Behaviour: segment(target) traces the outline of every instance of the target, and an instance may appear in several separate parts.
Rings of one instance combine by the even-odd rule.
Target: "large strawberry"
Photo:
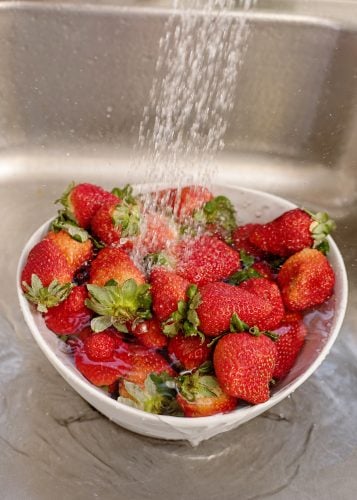
[[[215,236],[204,235],[194,240],[185,240],[177,245],[175,252],[177,256],[177,265],[176,272],[193,284],[201,285],[225,279],[240,268],[240,261],[239,254],[222,240]]]
[[[122,341],[121,337],[109,330],[87,336],[80,347],[75,350],[75,364],[78,370],[93,384],[97,386],[108,386],[112,384],[131,369],[132,361],[132,356],[130,346]]]
[[[236,408],[237,404],[237,398],[224,393],[216,377],[209,374],[201,374],[198,369],[195,373],[180,376],[178,380],[178,388],[177,401],[186,417],[202,417],[229,412]]]
[[[31,302],[35,304],[40,312],[46,312],[47,308],[55,306],[67,297],[72,287],[73,271],[70,267],[65,257],[56,245],[52,241],[45,239],[35,245],[29,253],[25,266],[21,274],[21,284],[27,298]]]
[[[46,325],[48,328],[57,334],[63,335],[76,334],[82,331],[89,326],[93,313],[93,312],[85,306],[85,300],[89,297],[85,286],[78,286],[73,288],[68,297],[58,305],[49,309],[44,317]]]
[[[206,340],[203,341],[199,336],[193,336],[185,337],[182,333],[178,333],[175,337],[170,338],[168,346],[168,351],[173,361],[178,361],[183,368],[187,370],[193,370],[198,368],[210,358],[211,350]]]
[[[271,302],[258,295],[240,287],[221,282],[211,283],[199,288],[200,298],[200,303],[196,310],[199,320],[199,330],[208,336],[216,336],[222,333],[230,330],[232,317],[235,313],[244,322],[251,327],[256,326],[261,330],[268,330],[272,322],[272,315],[274,307]]]
[[[190,283],[184,278],[169,270],[164,267],[155,267],[152,271],[150,277],[151,290],[153,305],[153,310],[160,322],[167,320],[171,314],[177,310],[178,302],[186,300],[186,291]]]
[[[289,372],[295,363],[296,359],[304,344],[307,333],[307,330],[302,320],[302,317],[300,313],[287,313],[278,329],[274,329],[274,333],[278,334],[278,338],[275,343],[277,351],[277,356],[276,363],[273,374],[273,378],[280,379],[285,377]]]
[[[58,201],[64,206],[64,213],[66,217],[85,229],[89,228],[91,220],[98,209],[105,203],[110,201],[114,202],[118,202],[118,198],[116,196],[100,187],[89,183],[84,183],[76,185],[71,183]]]
[[[178,235],[176,227],[172,219],[163,214],[152,212],[148,212],[145,216],[145,222],[142,235],[137,240],[135,244],[141,246],[138,250],[139,254],[150,254],[159,252],[172,244],[176,240]]]
[[[120,248],[112,248],[108,247],[100,250],[95,260],[93,260],[90,271],[90,283],[100,286],[105,285],[109,280],[113,279],[119,283],[123,283],[129,279],[134,279],[139,284],[145,283],[145,278],[143,274],[134,263],[125,251]]]
[[[305,249],[288,258],[282,266],[279,272],[277,279],[285,306],[292,311],[301,311],[321,304],[331,296],[335,281],[335,277],[334,272],[326,256],[316,249]]]
[[[231,333],[224,336],[219,340],[216,346],[213,359],[214,369],[219,383],[225,393],[253,404],[263,403],[269,399],[269,382],[271,381],[276,361],[276,348],[273,341],[270,338],[263,334],[256,336],[249,333]]]
[[[288,211],[272,221],[262,225],[257,225],[253,231],[249,234],[249,241],[263,251],[276,255],[284,257],[289,256],[305,248],[314,246],[314,248],[323,246],[323,250],[327,250],[326,245],[327,245],[326,236],[334,229],[335,225],[333,221],[331,221],[326,213],[313,214],[297,208]]]
[[[51,231],[47,234],[46,239],[51,240],[59,249],[65,257],[71,269],[75,271],[91,258],[92,254],[92,248],[93,246],[91,240],[87,238],[83,241],[79,241],[74,238],[64,230],[60,230],[59,232]]]
[[[262,227],[258,224],[249,223],[244,225],[236,227],[232,233],[232,241],[233,245],[239,252],[243,250],[250,255],[257,258],[264,258],[264,252],[259,248],[252,243],[249,238],[252,233],[259,227]]]

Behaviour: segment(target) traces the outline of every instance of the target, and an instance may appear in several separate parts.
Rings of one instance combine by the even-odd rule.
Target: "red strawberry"
[[[264,261],[259,261],[261,262],[255,262],[252,266],[252,268],[256,271],[263,277],[269,280],[273,281],[274,277],[271,268],[268,263]]]
[[[146,254],[159,252],[168,246],[177,239],[177,229],[172,220],[164,215],[156,213],[147,213],[145,217],[145,227],[143,236],[138,238],[138,243],[143,249],[138,252]]]
[[[209,375],[201,375],[197,372],[193,374],[179,377],[179,391],[176,398],[186,417],[202,417],[229,412],[236,408],[237,404],[237,399],[224,393],[215,376]]]
[[[177,310],[177,305],[180,300],[186,300],[186,292],[189,282],[185,279],[170,271],[164,267],[157,267],[152,270],[150,277],[151,290],[153,305],[152,303],[153,310],[160,322],[167,320],[171,314]]]
[[[279,272],[277,279],[285,306],[292,311],[301,311],[321,304],[331,296],[335,281],[335,277],[333,269],[325,256],[319,251],[315,249],[305,249],[288,258],[282,266]]]
[[[269,383],[272,377],[276,361],[276,348],[273,341],[264,334],[256,336],[246,333],[231,333],[221,338],[218,342],[215,349],[213,360],[214,367],[217,378],[222,388],[225,393],[253,404],[263,403],[269,399]]]
[[[125,375],[131,367],[132,359],[131,353],[129,345],[122,341],[120,336],[110,331],[93,334],[85,339],[81,348],[76,349],[75,354],[75,364],[78,370],[93,384],[97,386],[107,386],[112,384],[120,377]]]
[[[49,309],[44,317],[46,325],[49,329],[56,333],[61,335],[76,334],[80,332],[84,329],[89,326],[93,313],[86,307],[84,302],[88,296],[87,289],[83,286],[78,286],[73,288],[68,297],[58,305]]]
[[[253,231],[261,225],[250,223],[242,226],[238,226],[232,233],[232,238],[233,246],[239,251],[243,250],[250,255],[257,258],[264,258],[264,252],[252,243],[249,238]]]
[[[134,324],[131,329],[132,333],[141,345],[148,348],[160,349],[166,346],[168,341],[167,337],[162,333],[161,327],[159,321],[155,318],[147,320],[145,320]]]
[[[240,268],[240,261],[238,252],[237,252],[216,236],[209,236],[205,235],[193,241],[186,241],[178,245],[176,251],[178,260],[177,265],[177,274],[183,277],[193,284],[202,285],[213,282],[223,280]]]
[[[211,350],[208,346],[208,342],[201,339],[198,336],[186,337],[180,333],[169,340],[168,351],[173,360],[178,360],[185,370],[192,370],[196,369],[209,359]]]
[[[302,320],[302,316],[298,313],[287,313],[284,318],[279,328],[274,330],[279,336],[275,343],[277,351],[277,356],[275,368],[273,374],[273,378],[281,379],[285,377],[292,368],[303,345],[307,334],[307,330]]]
[[[145,283],[145,278],[142,272],[138,269],[125,251],[120,248],[102,248],[99,252],[95,260],[93,260],[90,271],[90,283],[100,286],[104,286],[108,281],[112,279],[116,281],[120,284],[130,279],[134,279],[137,284]]]
[[[93,246],[90,238],[83,242],[77,241],[73,238],[64,230],[61,230],[58,232],[51,231],[47,234],[46,239],[51,240],[59,249],[65,257],[70,267],[74,272],[80,267],[88,260],[92,257],[92,248]]]
[[[218,282],[205,285],[199,289],[201,297],[201,302],[196,311],[200,322],[198,329],[208,336],[215,336],[221,333],[229,331],[232,317],[234,313],[244,322],[252,327],[256,326],[261,330],[268,330],[271,324],[271,318],[273,310],[273,306],[271,302],[238,286],[234,286],[223,282]]]
[[[193,215],[194,211],[200,209],[206,202],[210,201],[213,197],[212,193],[206,188],[202,186],[186,186],[181,189],[179,202],[177,210],[177,215],[181,221],[182,220]]]
[[[114,195],[106,191],[100,187],[89,183],[75,185],[71,184],[64,193],[59,201],[63,204],[66,216],[80,226],[87,229],[90,225],[91,219],[99,208],[106,202],[118,202],[118,198]]]
[[[44,239],[33,247],[28,256],[27,261],[21,275],[21,282],[26,282],[29,286],[31,283],[31,279],[33,274],[37,275],[41,281],[44,287],[48,287],[54,279],[61,283],[67,283],[72,281],[73,276],[73,272],[68,263],[65,257],[56,245],[51,241]]]
[[[175,376],[177,374],[168,363],[163,356],[155,351],[137,346],[132,348],[132,365],[129,371],[125,375],[125,380],[143,388],[145,381],[149,375],[153,373],[158,374],[165,372],[171,376]],[[122,397],[131,398],[125,387],[124,381],[121,381],[119,387],[120,394]]]
[[[245,281],[239,285],[239,288],[243,289],[257,296],[257,297],[266,301],[271,305],[271,313],[268,317],[264,319],[265,330],[270,330],[276,328],[280,323],[284,315],[284,307],[281,295],[278,286],[273,282],[265,278],[252,278]]]
[[[334,223],[328,217],[326,213],[310,214],[303,210],[297,208],[288,211],[267,224],[259,225],[253,230],[249,236],[249,241],[254,245],[266,252],[283,257],[289,256],[307,247],[316,246],[321,244],[334,227]]]
[[[129,203],[116,199],[116,201],[111,201],[107,202],[100,207],[91,219],[91,228],[94,235],[100,240],[107,245],[118,244],[122,238],[129,238],[137,235],[139,231],[140,218],[138,205]]]

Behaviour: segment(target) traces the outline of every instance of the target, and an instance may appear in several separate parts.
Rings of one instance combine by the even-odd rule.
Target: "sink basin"
[[[53,215],[52,202],[71,180],[97,183],[105,187],[128,183],[144,183],[151,180],[147,169],[136,169],[135,150],[139,126],[150,90],[158,54],[158,43],[170,11],[166,2],[113,2],[78,2],[5,2],[0,5],[0,38],[2,50],[0,61],[0,168],[1,209],[6,216],[3,222],[3,239],[6,243],[5,256],[19,255],[24,243],[39,225]],[[334,238],[343,255],[349,275],[351,304],[343,328],[357,347],[356,329],[357,275],[356,257],[357,201],[356,179],[357,143],[357,25],[352,24],[354,7],[344,11],[344,2],[329,2],[328,10],[321,9],[321,2],[311,2],[308,9],[305,2],[272,2],[258,2],[256,8],[243,14],[239,10],[228,13],[237,24],[244,14],[249,30],[248,43],[243,63],[240,68],[234,106],[229,116],[224,149],[216,157],[215,183],[257,189],[281,196],[312,210],[325,209],[338,222]],[[9,266],[1,265],[4,279],[13,285],[17,258]],[[10,294],[5,301],[16,300],[15,294]]]

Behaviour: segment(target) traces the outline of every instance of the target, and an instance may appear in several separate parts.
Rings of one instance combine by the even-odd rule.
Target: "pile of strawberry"
[[[270,223],[237,225],[234,207],[225,196],[214,197],[208,189],[200,186],[188,186],[181,189],[167,189],[135,196],[131,187],[115,188],[110,192],[91,184],[71,184],[59,201],[62,206],[47,235],[31,249],[21,277],[22,288],[28,300],[37,306],[48,328],[68,344],[76,367],[92,384],[103,388],[121,402],[152,413],[193,417],[232,411],[241,400],[253,405],[269,400],[271,385],[286,376],[293,366],[308,333],[303,320],[305,312],[322,304],[332,295],[335,277],[327,258],[328,244],[326,237],[335,226],[325,213],[313,214],[298,208],[287,211]]]

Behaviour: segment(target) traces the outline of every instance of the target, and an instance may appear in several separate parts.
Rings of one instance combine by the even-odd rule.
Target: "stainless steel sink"
[[[227,499],[235,498],[238,490],[244,499],[261,498],[354,498],[357,482],[355,474],[341,476],[343,470],[354,471],[357,465],[357,440],[355,430],[357,414],[357,248],[357,1],[258,1],[254,9],[246,15],[250,30],[245,60],[240,69],[235,103],[225,138],[225,148],[217,157],[218,168],[215,181],[270,191],[312,209],[327,209],[338,223],[335,239],[345,259],[350,285],[350,307],[340,336],[326,362],[293,397],[247,425],[192,449],[188,445],[156,442],[130,434],[107,421],[84,403],[49,366],[34,344],[20,314],[15,293],[15,270],[20,250],[32,231],[55,212],[53,202],[71,180],[95,182],[105,186],[150,180],[148,173],[135,167],[133,150],[138,138],[138,128],[152,83],[159,42],[169,11],[168,2],[112,1],[91,2],[0,2],[0,196],[2,239],[0,306],[0,438],[3,442],[0,476],[6,498],[73,498],[118,498],[116,480],[120,478],[124,498],[168,498],[189,498],[220,498],[225,484]],[[239,9],[230,13],[238,22],[242,14]],[[199,474],[205,475],[206,484],[200,484]],[[264,451],[258,444],[264,439]]]

